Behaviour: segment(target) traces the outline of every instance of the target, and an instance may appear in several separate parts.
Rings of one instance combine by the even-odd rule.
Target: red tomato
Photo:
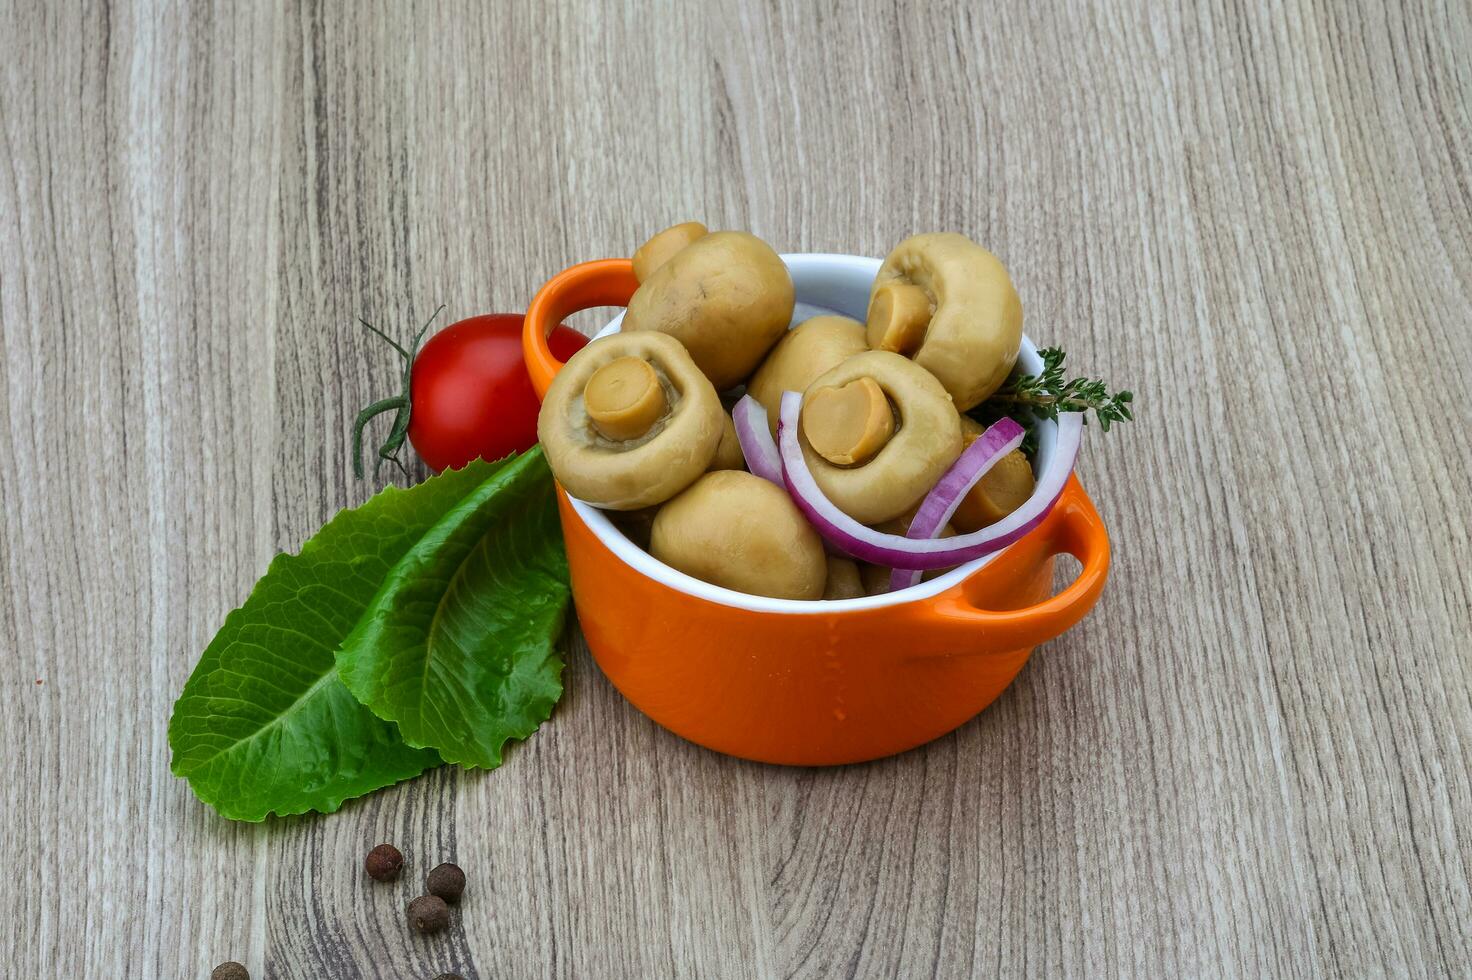
[[[523,316],[519,314],[488,314],[462,320],[435,334],[420,350],[411,369],[411,407],[408,436],[415,450],[431,469],[459,468],[477,457],[492,461],[529,448],[537,442],[536,423],[540,406],[524,363],[521,340]],[[564,361],[588,343],[582,335],[560,324],[549,337],[550,350]]]

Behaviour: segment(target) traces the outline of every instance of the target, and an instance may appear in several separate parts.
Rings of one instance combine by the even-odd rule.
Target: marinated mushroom
[[[727,419],[714,388],[677,341],[663,333],[618,333],[593,342],[573,356],[556,376],[545,395],[538,419],[538,436],[556,478],[572,496],[611,510],[635,510],[665,501],[688,486],[707,469],[716,454]]]
[[[691,221],[678,224],[665,229],[652,237],[634,253],[632,260],[635,277],[641,284],[646,280],[675,253],[708,233],[706,226],[698,222]]]
[[[786,333],[766,357],[747,384],[747,392],[766,409],[772,434],[776,434],[781,394],[786,391],[805,391],[816,378],[849,358],[868,349],[864,325],[851,318],[834,315],[820,315],[804,321]]]
[[[1000,388],[1015,364],[1021,339],[1022,307],[1002,261],[983,247],[956,233],[927,233],[906,238],[884,259],[871,291],[866,332],[870,348],[904,354],[935,376],[953,397],[957,410],[966,411]]]
[[[824,592],[822,598],[828,600],[836,600],[862,597],[868,594],[861,578],[859,567],[853,560],[831,555],[827,557],[827,574]]]
[[[965,496],[952,516],[952,523],[963,532],[968,533],[996,523],[1030,499],[1035,487],[1035,479],[1030,460],[1019,450],[1015,450],[997,462]],[[968,445],[985,431],[981,425],[968,417],[962,416],[964,443]]]
[[[641,357],[627,355],[616,358],[599,368],[589,379],[583,393],[586,412],[594,428],[608,440],[623,441],[640,438],[669,408],[669,401],[654,367]]]
[[[718,391],[743,383],[789,326],[794,305],[794,289],[789,273],[779,256],[762,240],[743,232],[724,231],[706,234],[675,252],[643,281],[629,302],[623,322],[623,332],[662,332],[678,340]]]
[[[716,452],[708,468],[710,470],[746,470],[746,462],[732,418],[729,414],[723,413],[722,432]]]
[[[849,358],[814,380],[805,392],[799,426],[803,454],[821,491],[839,508],[862,523],[875,524],[898,516],[917,504],[958,457],[963,447],[960,421],[949,396],[936,378],[897,353],[870,351]]]
[[[722,470],[705,474],[660,509],[654,521],[649,550],[660,561],[703,581],[746,593],[788,599],[812,600],[822,597],[827,577],[827,565],[821,540],[785,491],[769,482],[744,471]]]
[[[830,463],[841,466],[859,465],[867,462],[888,443],[895,430],[894,412],[884,391],[872,377],[863,376],[841,386],[817,387],[810,393],[804,405],[802,417],[803,430],[811,446]]]

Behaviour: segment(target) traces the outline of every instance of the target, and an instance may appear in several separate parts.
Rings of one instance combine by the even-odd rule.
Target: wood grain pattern
[[[720,4],[58,4],[0,1],[0,707],[4,875],[0,943],[14,976],[204,977],[217,961],[242,958],[257,977],[468,977],[1465,976],[1472,972],[1472,559],[1466,501],[1472,461],[1472,7],[1458,2],[1111,4],[735,0]],[[727,760],[677,740],[627,706],[572,638],[567,696],[552,722],[492,774],[434,773],[319,817],[234,827],[216,817],[168,774],[167,714],[200,649],[270,560],[373,489],[350,478],[345,424],[360,405],[393,387],[393,364],[350,326],[356,313],[403,325],[445,301],[450,317],[523,306],[541,280],[575,260],[627,252],[652,230],[685,217],[754,230],[782,249],[880,254],[909,230],[955,228],[983,240],[1007,261],[1026,303],[1029,333],[1138,392],[1139,423],[1089,443],[1082,468],[1117,544],[1113,581],[1092,617],[1041,652],[998,703],[950,737],[898,758],[837,770],[785,770]],[[405,933],[400,890],[366,887],[358,861],[381,838],[405,844],[416,872],[453,857],[472,873],[461,929],[432,943]]]

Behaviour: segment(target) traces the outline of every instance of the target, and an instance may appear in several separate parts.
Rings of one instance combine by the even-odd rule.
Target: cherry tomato
[[[521,342],[523,316],[519,314],[487,314],[458,321],[433,336],[416,355],[411,371],[408,437],[416,452],[433,471],[460,467],[477,457],[493,460],[528,449],[537,442],[536,423],[540,405],[524,363]],[[588,343],[582,335],[560,324],[549,337],[550,350],[563,361]]]

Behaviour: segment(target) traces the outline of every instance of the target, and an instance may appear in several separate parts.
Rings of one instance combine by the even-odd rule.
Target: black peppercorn
[[[248,971],[242,964],[234,961],[227,961],[216,966],[210,976],[210,980],[251,980]]]
[[[466,886],[466,877],[462,869],[452,863],[443,863],[433,869],[426,878],[426,890],[429,894],[437,896],[449,903],[458,902]]]
[[[366,873],[376,881],[387,882],[397,878],[403,866],[404,858],[401,852],[391,844],[384,843],[376,846],[368,853],[364,864]]]
[[[408,917],[411,925],[421,933],[436,933],[448,925],[450,915],[448,907],[441,897],[430,895],[421,895],[408,904]]]

